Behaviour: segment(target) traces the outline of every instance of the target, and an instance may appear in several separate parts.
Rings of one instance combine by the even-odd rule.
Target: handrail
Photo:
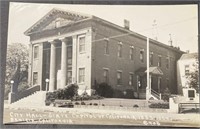
[[[155,90],[151,89],[151,94],[158,99],[161,99],[161,95],[157,92]]]
[[[21,92],[16,93],[17,95],[15,101],[17,101],[32,94],[35,92],[40,90],[40,85],[36,85],[36,86],[31,87]]]

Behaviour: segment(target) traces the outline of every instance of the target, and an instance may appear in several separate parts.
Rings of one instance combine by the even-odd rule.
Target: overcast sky
[[[43,4],[21,3],[10,3],[9,22],[8,43],[14,43],[18,42],[22,43],[29,44],[29,37],[24,35],[24,32],[35,23],[42,17],[52,9],[55,8],[66,10],[69,10],[82,13],[96,16],[116,24],[122,26],[125,18],[130,21],[130,30],[149,37],[152,38],[157,37],[160,42],[167,44],[170,38],[169,34],[171,34],[174,46],[179,46],[183,51],[190,50],[190,52],[198,52],[198,45],[197,41],[198,29],[197,5],[162,5],[158,6],[128,5],[80,5],[58,4],[60,5],[52,4]],[[154,19],[156,26],[153,29]]]

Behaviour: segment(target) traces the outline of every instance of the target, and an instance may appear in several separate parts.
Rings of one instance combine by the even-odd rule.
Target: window
[[[158,66],[161,67],[161,55],[158,55]]]
[[[68,84],[72,83],[72,71],[71,70],[67,72],[68,82]]]
[[[169,66],[169,58],[167,56],[166,61],[166,67],[168,70]]]
[[[123,72],[119,71],[117,73],[117,85],[122,85],[122,73]]]
[[[140,58],[141,62],[144,62],[144,49],[140,50]]]
[[[150,65],[153,65],[153,52],[151,52],[150,55]]]
[[[134,47],[132,45],[130,48],[130,59],[133,60],[134,58]]]
[[[104,48],[104,52],[105,54],[109,54],[109,40],[106,39],[105,42]]]
[[[38,72],[33,72],[33,85],[37,85],[38,83]]]
[[[108,69],[104,69],[103,71],[104,83],[105,81],[108,85],[109,81],[109,70]]]
[[[122,44],[121,41],[118,45],[118,57],[122,57]]]
[[[80,37],[79,38],[79,51],[80,53],[85,52],[85,38],[86,37],[82,36]]]
[[[185,75],[188,75],[190,71],[189,70],[189,65],[185,65]]]
[[[61,22],[59,21],[61,20],[57,20],[56,22],[55,20],[55,28],[61,27],[60,26]]]
[[[133,86],[133,73],[130,73],[129,76],[129,85],[132,86]]]
[[[72,46],[68,46],[67,49],[67,63],[69,66],[72,65]]]
[[[85,68],[79,68],[79,83],[84,83],[85,81]]]
[[[34,46],[34,59],[37,59],[39,55],[39,46]]]

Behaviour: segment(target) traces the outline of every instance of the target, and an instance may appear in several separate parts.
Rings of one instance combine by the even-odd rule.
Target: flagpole
[[[150,91],[151,93],[150,89],[150,85],[149,81],[150,83],[149,72],[149,39],[147,36],[147,81],[146,94],[146,100],[150,99],[149,98],[150,93],[149,95]]]

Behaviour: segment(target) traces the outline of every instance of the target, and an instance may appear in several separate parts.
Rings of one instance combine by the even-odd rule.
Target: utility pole
[[[151,92],[150,89],[151,91],[150,86],[150,80],[149,76],[150,78],[149,73],[149,39],[147,36],[147,81],[146,94],[146,100],[150,99],[149,98],[149,96]]]

